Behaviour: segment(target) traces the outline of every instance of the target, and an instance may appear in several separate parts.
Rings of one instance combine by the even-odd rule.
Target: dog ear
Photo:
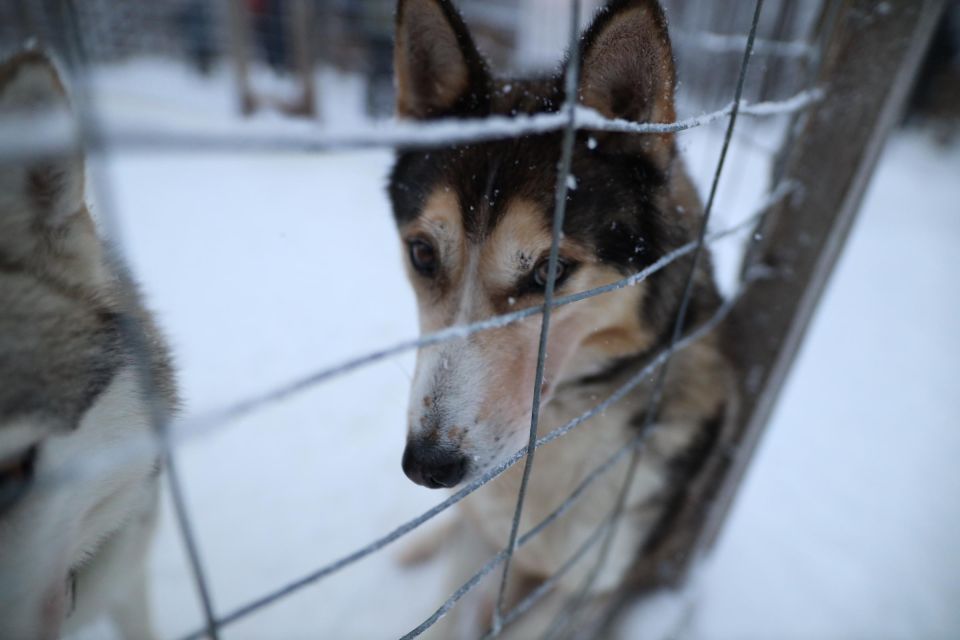
[[[490,80],[485,61],[478,51],[461,17],[449,0],[398,0],[394,54],[398,115],[405,118],[428,119],[449,116],[481,115],[489,93]]]
[[[613,0],[599,12],[582,40],[581,68],[579,94],[580,102],[609,118],[617,118],[640,122],[669,123],[675,121],[674,91],[675,87],[675,68],[665,15],[657,0]],[[673,135],[647,136],[645,147],[671,147]]]
[[[34,156],[0,160],[0,213],[3,217],[28,215],[34,223],[54,227],[82,208],[84,199],[84,162],[78,148],[41,157]],[[0,121],[36,118],[42,123],[49,117],[50,126],[58,126],[70,120],[69,102],[58,71],[50,59],[40,52],[29,50],[18,54],[0,64]]]

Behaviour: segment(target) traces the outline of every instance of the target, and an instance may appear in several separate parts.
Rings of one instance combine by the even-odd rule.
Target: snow
[[[960,267],[960,222],[956,209],[960,149],[933,147],[920,132],[899,133],[887,150],[863,210],[718,546],[683,593],[662,595],[631,616],[629,637],[652,626],[682,638],[751,638],[948,637],[960,634],[960,545],[955,534],[960,522],[960,470],[952,459],[960,446],[960,406],[953,396],[960,373],[954,276]],[[106,166],[122,216],[124,239],[135,272],[176,353],[187,416],[201,416],[417,333],[414,299],[403,277],[400,249],[384,191],[389,151],[367,150],[324,154],[284,151],[256,154],[112,153]],[[225,613],[374,540],[444,499],[407,481],[400,470],[412,352],[408,351],[284,399],[180,446],[181,470],[217,612]],[[395,559],[406,543],[401,541],[227,628],[229,638],[308,637],[382,638],[401,635],[427,618],[453,591],[438,565],[404,569]],[[104,71],[95,84],[108,120],[145,117],[164,126],[214,130],[293,130],[275,114],[262,114],[250,125],[233,117],[226,71],[204,82],[163,62],[139,61]],[[151,561],[155,623],[162,637],[178,637],[201,626],[201,616],[171,512],[166,505]],[[753,213],[767,190],[765,171],[779,131],[772,125],[750,121],[730,153],[712,230],[719,231]],[[361,103],[355,78],[325,72],[318,84],[326,130],[368,127],[356,114]],[[701,191],[708,185],[723,136],[720,123],[681,134],[680,141]],[[725,239],[715,252],[721,285],[731,292],[742,235]]]

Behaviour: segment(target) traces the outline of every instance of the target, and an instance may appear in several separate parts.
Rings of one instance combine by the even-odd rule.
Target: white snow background
[[[683,593],[658,598],[633,612],[624,637],[733,638],[948,638],[960,636],[960,375],[956,276],[960,273],[960,147],[935,147],[923,132],[900,132],[888,144],[857,222],[716,550]],[[112,153],[106,167],[132,267],[175,352],[187,415],[203,414],[349,357],[416,335],[415,309],[384,189],[391,153],[382,151],[314,153]],[[177,453],[217,612],[227,612],[384,534],[445,497],[412,484],[400,470],[412,352],[318,386],[183,446]],[[419,623],[449,595],[441,565],[404,569],[395,562],[404,540],[224,630],[224,638],[398,638]],[[236,118],[226,71],[204,81],[170,62],[140,60],[99,70],[95,92],[105,117],[215,127]],[[201,615],[171,511],[166,504],[150,563],[155,624],[162,638],[176,638],[201,626]],[[732,150],[712,227],[718,230],[749,215],[767,187],[768,152],[777,145],[776,126],[743,122],[744,132]],[[319,80],[326,127],[352,126],[361,121],[359,79],[324,71]],[[702,192],[716,162],[723,123],[679,134]],[[715,248],[721,280],[728,292],[736,270],[740,240]],[[259,115],[257,126],[286,126],[279,115]],[[100,625],[82,636],[99,637],[110,632]]]

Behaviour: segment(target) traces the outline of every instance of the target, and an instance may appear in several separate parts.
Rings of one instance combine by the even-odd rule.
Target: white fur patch
[[[154,507],[153,457],[137,457],[126,463],[110,465],[95,473],[82,473],[82,463],[98,456],[117,462],[132,440],[149,433],[147,413],[134,371],[129,368],[120,372],[87,413],[76,430],[67,435],[48,438],[41,450],[33,486],[20,504],[4,517],[0,531],[0,637],[43,637],[42,630],[56,623],[55,618],[66,614],[68,604],[61,601],[68,571],[84,565],[95,554],[106,539],[128,525],[148,515]],[[92,585],[93,589],[110,590],[110,585]],[[120,558],[123,563],[136,563],[137,558]],[[64,475],[71,468],[80,473]]]

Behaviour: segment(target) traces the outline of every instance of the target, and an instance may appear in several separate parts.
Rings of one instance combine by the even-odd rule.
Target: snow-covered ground
[[[682,601],[689,617],[677,637],[711,639],[960,638],[960,467],[956,461],[960,445],[960,307],[956,294],[960,263],[960,147],[938,148],[921,132],[900,132],[888,143],[856,223],[717,548]]]
[[[661,611],[679,611],[670,631],[683,638],[943,638],[960,636],[960,466],[952,462],[960,447],[958,312],[953,278],[960,273],[959,148],[937,149],[920,133],[900,133],[885,153],[862,213],[718,547],[686,592],[653,604]],[[401,272],[400,252],[384,191],[389,151],[356,151],[324,154],[114,153],[106,164],[132,265],[176,352],[187,415],[202,414],[357,354],[416,335],[415,305]],[[227,612],[382,535],[440,500],[442,495],[412,485],[400,471],[407,387],[414,356],[409,353],[326,383],[182,446],[178,455],[217,611]],[[402,569],[394,559],[403,541],[226,629],[227,638],[397,637],[418,624],[448,596],[441,566]],[[234,117],[225,74],[204,83],[164,63],[141,61],[102,73],[98,93],[107,117],[138,117],[162,123],[217,124]],[[166,507],[151,564],[156,625],[162,637],[177,637],[198,627],[202,619],[171,513]],[[733,150],[717,209],[716,229],[749,215],[766,187],[767,149],[776,148],[774,128],[755,124]],[[319,82],[327,126],[356,124],[356,79],[325,73]],[[700,185],[705,185],[718,150],[719,126],[682,133],[681,140]],[[732,282],[739,244],[735,240],[718,249],[723,281]],[[635,616],[634,631],[651,622],[650,614]]]

